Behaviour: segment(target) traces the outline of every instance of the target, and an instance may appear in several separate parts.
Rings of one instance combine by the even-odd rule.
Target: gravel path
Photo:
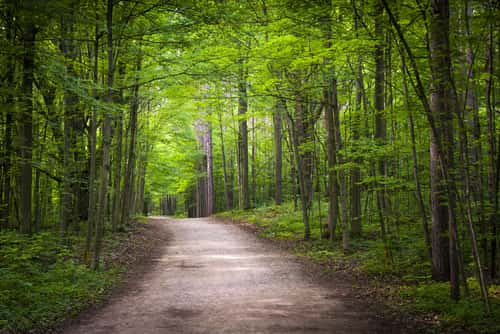
[[[157,232],[167,234],[169,240],[155,258],[153,267],[142,276],[130,283],[100,309],[83,315],[64,332],[69,334],[112,333],[128,334],[183,333],[399,333],[398,325],[380,319],[364,305],[363,301],[349,297],[349,288],[345,282],[323,282],[312,276],[298,259],[235,225],[218,222],[209,218],[189,219],[170,219],[155,217],[151,222],[160,226]]]

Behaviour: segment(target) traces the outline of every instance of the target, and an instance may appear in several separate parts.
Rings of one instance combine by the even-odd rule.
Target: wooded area
[[[320,0],[316,1],[240,0],[212,1],[136,0],[0,0],[0,104],[0,228],[3,234],[15,231],[28,236],[56,230],[61,244],[72,244],[75,235],[84,238],[83,262],[99,270],[103,237],[114,232],[123,231],[136,215],[177,213],[197,217],[223,211],[289,204],[301,215],[303,240],[327,239],[346,254],[356,252],[359,240],[375,240],[381,244],[385,269],[405,261],[422,268],[435,281],[450,282],[450,295],[454,301],[469,296],[471,280],[478,284],[486,313],[490,312],[488,285],[498,284],[500,235],[499,216],[500,152],[500,5],[495,0]]]

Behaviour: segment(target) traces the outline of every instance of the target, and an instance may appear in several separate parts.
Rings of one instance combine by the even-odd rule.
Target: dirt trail
[[[136,282],[130,282],[122,292],[99,310],[84,315],[66,330],[67,334],[114,333],[126,334],[179,333],[362,333],[400,333],[397,325],[380,319],[359,300],[348,297],[350,288],[337,282],[326,283],[319,281],[307,272],[296,258],[234,225],[217,222],[209,218],[191,219],[167,219],[158,217],[152,219],[152,224],[159,224],[161,233],[169,234],[169,242],[154,260],[153,268]]]

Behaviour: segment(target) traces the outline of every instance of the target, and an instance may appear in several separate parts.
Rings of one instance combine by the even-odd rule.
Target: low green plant
[[[119,268],[114,268],[104,271],[94,271],[79,262],[76,255],[76,249],[62,244],[56,233],[50,232],[37,233],[31,237],[23,236],[13,232],[0,232],[0,331],[17,332],[26,332],[34,328],[41,329],[50,327],[59,321],[78,312],[84,307],[98,299],[111,285],[115,281]]]
[[[434,314],[436,318],[444,321],[445,325],[450,325],[462,327],[466,327],[481,333],[496,333],[500,332],[500,324],[497,319],[500,319],[500,300],[497,298],[491,298],[492,314],[487,314],[480,294],[479,285],[475,279],[469,279],[468,283],[470,291],[468,296],[456,301],[452,300],[449,295],[449,283],[445,282],[436,282],[428,281],[415,285],[402,286],[400,292],[400,296],[404,302],[404,308],[426,314]],[[490,290],[498,289],[498,286],[492,286]]]

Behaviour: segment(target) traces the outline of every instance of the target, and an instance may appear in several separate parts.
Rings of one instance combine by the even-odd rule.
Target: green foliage
[[[266,206],[249,210],[235,210],[218,214],[222,217],[227,217],[233,219],[242,221],[256,225],[259,229],[260,235],[266,238],[285,240],[296,240],[302,238],[303,234],[303,228],[302,219],[300,211],[294,211],[292,203],[288,203],[281,206]],[[319,236],[319,226],[313,226],[313,235]]]
[[[443,325],[454,326],[465,326],[481,333],[498,333],[500,330],[500,324],[497,319],[500,319],[500,298],[491,298],[492,314],[488,315],[485,311],[484,305],[481,299],[479,285],[475,279],[469,279],[470,297],[464,298],[457,302],[452,300],[449,295],[449,283],[423,282],[417,285],[405,286],[401,287],[400,294],[405,308],[426,314],[435,314],[437,319],[446,321]],[[491,286],[490,291],[498,290],[500,286]]]
[[[68,316],[75,315],[85,306],[97,300],[110,286],[116,278],[117,269],[99,272],[93,271],[84,265],[79,263],[75,257],[75,250],[69,247],[61,245],[56,233],[49,232],[39,233],[31,237],[24,236],[11,232],[1,232],[0,237],[0,311],[0,329],[15,332],[26,332],[34,327],[40,329],[49,327]]]

